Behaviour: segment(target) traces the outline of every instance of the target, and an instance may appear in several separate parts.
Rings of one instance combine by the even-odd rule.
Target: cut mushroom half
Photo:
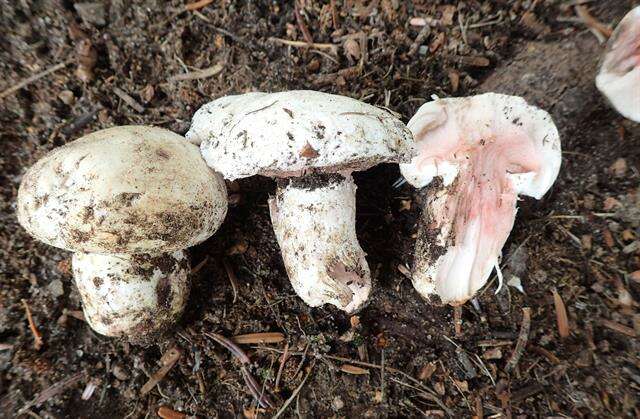
[[[370,271],[355,232],[355,185],[350,173],[385,162],[409,161],[415,151],[411,133],[397,117],[387,111],[351,98],[312,91],[290,91],[270,94],[259,92],[221,98],[205,105],[196,112],[186,139],[201,146],[202,155],[210,166],[229,180],[256,175],[278,178],[276,195],[268,201],[276,237],[281,249],[286,270],[295,291],[310,306],[331,304],[350,313],[360,310],[367,301],[372,287]]]
[[[413,285],[423,297],[435,302],[456,305],[466,302],[485,284],[495,267],[500,276],[499,263],[501,252],[515,221],[518,195],[525,195],[540,199],[549,189],[557,177],[561,161],[561,149],[558,131],[548,113],[528,104],[520,97],[489,93],[465,98],[438,99],[422,106],[408,124],[416,140],[419,154],[408,164],[400,164],[401,172],[408,182],[418,188],[429,186],[420,221],[412,274]]]
[[[636,122],[640,122],[640,5],[630,11],[619,23],[608,42],[607,46],[599,72],[596,78],[596,86],[620,114],[627,118]]]
[[[20,223],[31,235],[48,244],[77,253],[72,260],[75,279],[81,294],[87,321],[97,332],[110,336],[124,336],[137,343],[148,343],[170,328],[184,308],[189,290],[188,263],[182,249],[204,241],[218,229],[226,214],[227,198],[224,180],[207,166],[201,156],[198,148],[180,136],[165,129],[143,126],[121,126],[95,132],[54,150],[33,165],[24,175],[18,193],[17,213]]]

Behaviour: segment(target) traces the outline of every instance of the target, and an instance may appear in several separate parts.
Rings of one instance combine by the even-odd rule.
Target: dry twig
[[[277,393],[279,390],[279,385],[285,365],[289,357],[288,351],[289,347],[288,341],[285,346],[285,348],[280,359],[280,365],[277,373],[275,382],[274,387],[274,389]]]
[[[179,74],[172,76],[167,79],[169,82],[176,81],[193,80],[209,78],[218,74],[224,69],[224,65],[219,63],[208,68],[195,70],[184,74]]]
[[[284,334],[279,332],[265,332],[263,333],[255,333],[249,334],[237,335],[231,338],[232,341],[238,344],[258,344],[275,343],[279,343],[285,340]]]
[[[293,392],[291,396],[287,399],[283,405],[273,417],[273,419],[276,419],[281,416],[294,399],[296,398],[306,382],[309,377],[315,366],[315,362],[311,364],[311,365],[305,377],[301,383]]]
[[[531,316],[531,309],[527,307],[522,308],[523,314],[520,331],[516,345],[516,347],[513,352],[505,368],[505,372],[509,372],[514,369],[517,365],[526,347],[530,330]]]
[[[37,351],[42,347],[43,343],[42,335],[38,330],[33,319],[31,311],[29,306],[26,300],[22,298],[22,303],[25,309],[29,326],[30,329],[34,337],[34,347]]]
[[[17,413],[18,416],[27,412],[26,411],[35,406],[36,407],[42,404],[53,397],[61,393],[66,389],[74,385],[83,378],[85,377],[85,372],[79,372],[67,378],[52,385],[38,394],[34,399],[23,406]]]
[[[205,7],[213,2],[213,0],[200,0],[195,2],[191,3],[185,5],[185,10],[190,11],[194,11]]]
[[[178,347],[174,346],[169,349],[161,358],[160,362],[161,366],[149,379],[140,390],[141,395],[144,395],[151,391],[166,375],[177,362],[181,356],[181,352]]]
[[[582,5],[576,5],[575,8],[576,13],[581,20],[598,39],[602,43],[611,36],[612,30],[591,15],[586,7]]]
[[[236,276],[231,265],[230,264],[226,259],[222,259],[222,262],[226,272],[229,280],[232,287],[234,297],[233,298],[232,303],[236,304],[234,303],[237,301],[238,293],[238,281]]]
[[[132,97],[124,91],[117,87],[113,87],[113,92],[128,105],[139,113],[143,113],[146,109],[140,104]]]
[[[68,60],[57,64],[51,67],[50,68],[25,79],[24,80],[9,88],[0,93],[0,99],[10,95],[17,91],[38,80],[44,77],[65,67],[72,61]]]
[[[335,54],[337,54],[338,46],[333,44],[327,43],[306,43],[308,42],[289,40],[275,37],[271,37],[267,40],[274,42],[294,47],[312,48],[321,49],[328,49]]]

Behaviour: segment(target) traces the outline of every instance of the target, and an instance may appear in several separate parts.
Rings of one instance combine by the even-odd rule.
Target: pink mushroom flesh
[[[516,203],[519,193],[538,196],[544,193],[536,183],[547,183],[543,178],[548,165],[554,180],[559,164],[559,142],[557,149],[557,161],[545,161],[548,157],[544,138],[540,142],[528,123],[522,121],[522,111],[514,111],[513,103],[503,102],[513,97],[489,94],[470,98],[438,101],[441,112],[419,112],[409,124],[418,145],[418,155],[411,164],[413,173],[434,172],[446,179],[429,190],[422,220],[423,234],[419,234],[414,265],[414,285],[423,294],[437,295],[443,303],[460,304],[472,297],[486,282],[512,229],[516,213]],[[458,170],[454,178],[443,173],[451,170]],[[517,106],[529,106],[520,99]]]

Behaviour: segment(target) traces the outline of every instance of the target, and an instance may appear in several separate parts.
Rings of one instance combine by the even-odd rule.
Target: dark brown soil
[[[216,0],[196,11],[185,11],[183,3],[148,1],[135,6],[113,0],[84,20],[71,1],[3,1],[0,10],[0,91],[61,62],[70,63],[0,100],[0,417],[157,417],[160,406],[199,417],[271,416],[293,396],[284,416],[330,417],[469,416],[555,416],[638,417],[640,413],[640,271],[640,195],[640,127],[615,113],[596,90],[593,81],[603,47],[579,20],[570,1],[537,0],[463,1],[338,0],[326,3],[299,0],[296,14],[292,2]],[[392,183],[400,176],[396,165],[382,165],[355,175],[358,191],[358,233],[376,281],[371,302],[355,319],[329,307],[311,309],[303,304],[289,285],[271,227],[266,202],[275,187],[272,180],[256,177],[228,185],[234,204],[221,230],[207,242],[190,250],[192,265],[197,266],[188,307],[174,335],[147,348],[96,335],[80,318],[80,300],[70,275],[70,254],[34,241],[16,224],[15,197],[23,172],[48,151],[91,131],[119,124],[154,124],[184,134],[194,111],[202,104],[221,95],[257,90],[273,91],[306,88],[347,95],[399,112],[405,122],[430,95],[461,96],[488,90],[517,94],[550,111],[563,136],[563,166],[559,180],[542,201],[522,200],[516,225],[504,251],[505,279],[521,278],[525,294],[507,285],[495,296],[495,280],[478,297],[480,311],[468,304],[461,308],[461,330],[456,334],[452,307],[433,307],[421,299],[397,266],[411,264],[421,194],[406,185],[394,190]],[[264,386],[276,409],[260,410],[244,382],[239,361],[205,333],[227,336],[268,331],[284,333],[292,356],[286,362],[278,390],[274,385],[284,344],[243,345],[251,359],[250,373]],[[593,16],[605,24],[615,24],[636,0],[583,2]],[[140,389],[160,367],[160,358],[175,344],[183,354],[156,387],[143,396]],[[531,326],[526,347],[514,369],[506,369],[516,347],[525,306],[531,308]],[[559,337],[553,290],[562,298],[568,314],[570,336]],[[221,64],[221,72],[202,79],[174,80],[175,76]],[[287,46],[271,38],[304,41],[306,36],[323,45],[310,48]],[[27,305],[44,343],[37,349],[26,316]],[[413,16],[438,20],[428,31],[408,23]],[[236,299],[223,260],[238,277]],[[96,388],[87,401],[80,398],[87,386]],[[368,374],[353,374],[357,362]]]

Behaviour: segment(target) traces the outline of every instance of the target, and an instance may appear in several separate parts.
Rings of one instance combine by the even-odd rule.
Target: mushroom
[[[620,22],[609,39],[603,61],[596,79],[596,86],[620,114],[627,118],[636,122],[640,122],[640,5],[630,11]]]
[[[121,126],[95,132],[52,151],[30,168],[23,177],[18,194],[17,212],[20,223],[34,237],[50,245],[75,252],[72,261],[74,277],[81,295],[86,319],[94,330],[107,336],[128,336],[132,341],[146,343],[164,332],[177,320],[185,305],[189,289],[188,277],[189,263],[182,250],[205,240],[217,230],[226,215],[227,199],[224,181],[207,166],[197,148],[178,135],[164,129],[144,126]]]
[[[352,171],[363,170],[382,162],[409,161],[415,150],[411,134],[404,124],[389,112],[351,98],[312,91],[290,91],[270,94],[257,92],[220,98],[205,105],[196,112],[186,139],[201,145],[201,152],[210,167],[232,180],[258,174],[277,178],[277,192],[268,202],[276,238],[280,246],[286,270],[296,293],[308,304],[315,307],[328,303],[350,313],[359,310],[365,303],[371,291],[370,271],[355,233],[355,200],[356,186],[351,176]]]
[[[558,175],[561,159],[559,134],[549,114],[527,103],[520,97],[489,93],[465,98],[437,99],[422,106],[408,123],[417,143],[418,155],[408,164],[400,164],[402,175],[415,187],[422,188],[431,185],[427,192],[420,220],[412,276],[414,286],[422,296],[432,301],[454,305],[462,304],[473,296],[487,281],[492,270],[496,268],[500,280],[499,260],[501,252],[515,221],[518,195],[526,195],[540,199],[552,185]]]

